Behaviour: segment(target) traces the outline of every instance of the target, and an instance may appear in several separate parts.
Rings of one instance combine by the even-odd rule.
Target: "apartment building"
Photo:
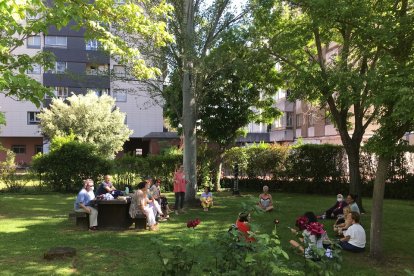
[[[125,150],[139,154],[145,154],[149,151],[150,139],[144,137],[151,133],[163,132],[163,114],[162,107],[156,105],[147,92],[146,87],[133,81],[127,83],[122,80],[122,76],[126,74],[124,66],[118,64],[106,54],[100,51],[97,41],[86,41],[82,30],[72,30],[69,26],[59,30],[51,26],[46,36],[42,34],[28,38],[23,46],[16,50],[16,54],[24,54],[32,55],[39,51],[51,51],[56,57],[55,67],[46,71],[39,66],[35,66],[28,74],[45,86],[54,88],[55,96],[64,99],[72,94],[84,94],[89,90],[95,91],[96,95],[108,94],[115,98],[117,107],[126,114],[126,123],[133,133],[124,147]],[[0,141],[4,148],[11,149],[16,155],[16,162],[23,164],[29,164],[34,154],[47,150],[47,142],[40,132],[38,114],[41,110],[30,102],[22,101],[6,97],[0,93],[0,112],[5,113],[6,125],[0,127]],[[43,106],[47,107],[51,102],[51,98],[45,98]],[[0,159],[4,160],[5,155],[3,151],[0,155]]]

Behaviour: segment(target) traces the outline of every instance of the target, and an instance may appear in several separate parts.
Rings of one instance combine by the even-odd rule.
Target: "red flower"
[[[298,218],[297,218],[296,222],[296,226],[302,231],[306,229],[309,221],[307,217],[303,216],[302,216]]]
[[[194,228],[198,225],[199,225],[201,221],[199,221],[201,220],[197,218],[193,220],[189,220],[187,223],[187,227],[190,228]]]
[[[310,233],[311,231],[311,235],[314,235],[319,236],[327,232],[323,229],[324,225],[320,223],[316,222],[311,222],[313,223],[309,223],[306,228]]]

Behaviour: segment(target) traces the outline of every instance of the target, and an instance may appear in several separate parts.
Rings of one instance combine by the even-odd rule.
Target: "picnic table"
[[[98,225],[99,229],[106,230],[123,230],[127,229],[132,225],[133,221],[129,214],[129,209],[131,201],[129,197],[125,200],[121,200],[117,199],[111,200],[104,200],[96,199],[91,202],[93,206],[96,206],[98,213]]]

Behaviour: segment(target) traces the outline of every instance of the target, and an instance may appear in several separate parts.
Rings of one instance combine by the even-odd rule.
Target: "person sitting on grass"
[[[342,193],[337,195],[337,200],[333,206],[327,210],[325,212],[322,218],[331,219],[335,219],[339,216],[343,214],[343,208],[348,205],[347,204],[344,200]]]
[[[204,211],[209,211],[209,208],[213,206],[213,196],[210,190],[210,187],[206,187],[205,186],[204,191],[201,195],[200,199],[202,207],[203,207]]]
[[[241,212],[243,213],[240,213],[236,222],[236,226],[240,234],[242,239],[247,242],[254,242],[257,240],[253,237],[251,237],[249,232],[251,232],[251,227],[249,223],[250,219],[250,214],[245,212]]]
[[[263,186],[263,193],[259,195],[259,200],[258,204],[261,209],[267,212],[273,210],[273,206],[272,197],[268,192],[269,191],[269,187],[267,186]]]
[[[149,201],[147,195],[147,183],[145,182],[141,182],[138,184],[138,188],[137,190],[132,197],[129,212],[131,218],[135,218],[139,215],[141,214],[145,214],[146,215],[147,223],[151,231],[157,231],[158,229],[154,214],[153,208],[149,205]]]
[[[95,199],[94,191],[93,193],[94,188],[94,184],[93,180],[89,179],[85,179],[83,187],[78,194],[75,202],[74,207],[75,212],[83,212],[89,214],[89,230],[93,231],[98,229],[97,228],[98,222],[97,224],[98,211],[94,208],[90,206],[91,200]]]
[[[343,208],[343,216],[339,217],[335,223],[333,227],[337,235],[341,236],[343,232],[343,231],[347,230],[352,223],[352,218],[350,215],[350,213],[351,211],[349,206],[345,206],[347,207]]]
[[[346,199],[348,206],[350,206],[351,212],[358,212],[356,213],[360,214],[360,210],[356,202],[357,198],[357,195],[353,194],[349,194]]]
[[[340,239],[340,243],[339,243],[342,248],[342,249],[353,252],[362,252],[365,250],[366,240],[366,236],[365,231],[361,225],[359,224],[360,220],[360,214],[357,212],[351,212],[350,214],[352,219],[351,223],[352,225],[343,233],[344,237]]]
[[[304,244],[306,248],[301,245],[295,240],[290,240],[290,244],[295,248],[299,250],[301,254],[304,254],[305,258],[317,259],[321,256],[318,256],[314,249],[321,249],[325,248],[324,244],[328,244],[331,242],[329,240],[323,224],[318,223],[316,217],[313,212],[307,212],[304,216],[300,217],[296,220],[296,226],[299,230],[291,229],[292,233],[297,234],[298,230],[302,232],[302,236],[298,239]],[[325,252],[326,257],[332,257],[331,251],[328,247]]]

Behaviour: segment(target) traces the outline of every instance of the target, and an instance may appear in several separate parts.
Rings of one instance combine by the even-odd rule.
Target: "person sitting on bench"
[[[97,197],[108,193],[112,196],[111,199],[113,198],[117,198],[117,197],[122,195],[122,191],[116,190],[111,181],[111,176],[109,175],[105,175],[104,180],[99,186],[97,191],[96,194]]]
[[[147,183],[143,181],[138,184],[138,188],[137,190],[132,197],[129,212],[131,218],[135,218],[139,215],[143,214],[146,216],[147,220],[147,224],[149,227],[151,231],[157,231],[158,229],[154,214],[154,211],[152,207],[149,203],[149,201],[147,195]]]
[[[78,194],[75,202],[74,207],[75,212],[83,212],[89,214],[89,229],[92,231],[97,230],[97,228],[98,222],[97,224],[98,211],[94,208],[90,206],[90,202],[95,199],[95,196],[93,192],[94,188],[94,184],[93,180],[89,179],[85,179],[83,187]]]

